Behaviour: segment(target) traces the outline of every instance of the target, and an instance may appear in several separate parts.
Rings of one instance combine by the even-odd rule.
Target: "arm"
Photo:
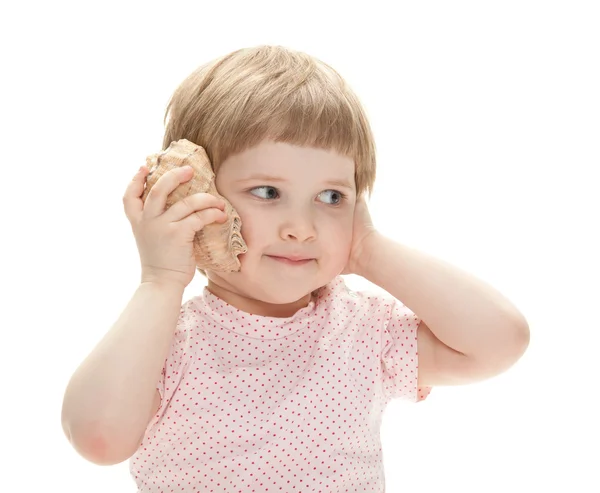
[[[156,385],[169,350],[176,326],[183,296],[183,286],[147,282],[140,284],[130,301],[114,325],[76,370],[69,382],[64,395],[61,420],[64,432],[77,452],[92,462],[103,465],[115,464],[124,461],[134,453],[150,420],[154,414],[158,403]]]
[[[374,231],[364,240],[360,254],[357,258],[356,273],[384,289],[418,315],[422,321],[418,330],[419,373],[418,386],[446,385],[468,383],[490,377],[504,371],[520,358],[529,343],[529,329],[526,320],[514,305],[493,288],[482,281],[441,260],[388,239]]]

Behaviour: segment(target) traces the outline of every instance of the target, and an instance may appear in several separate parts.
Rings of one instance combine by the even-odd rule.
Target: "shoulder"
[[[354,315],[389,311],[390,306],[393,304],[393,299],[386,298],[385,294],[364,287],[351,285],[342,276],[338,276],[327,285],[322,288],[319,295],[321,306],[325,306],[331,314],[338,314],[342,313],[346,314],[353,313]]]
[[[192,329],[198,325],[198,321],[204,311],[201,296],[195,296],[185,301],[181,306],[178,315],[176,326],[173,337],[173,344],[178,345],[185,344],[191,336]]]
[[[414,314],[405,306],[382,289],[365,281],[351,279],[349,283],[343,277],[339,276],[326,287],[325,295],[322,296],[321,307],[327,311],[327,315],[336,318],[341,317],[372,326],[384,330],[391,319],[404,319],[410,323]]]
[[[355,300],[355,309],[365,318],[369,319],[369,324],[382,326],[383,345],[382,349],[398,351],[398,345],[406,352],[405,344],[412,348],[413,354],[409,351],[417,364],[417,387],[422,388],[430,388],[434,386],[455,385],[467,383],[476,380],[477,370],[474,360],[455,350],[442,342],[431,330],[421,318],[399,300],[377,286],[369,287],[354,291],[343,283],[338,286],[339,298]]]

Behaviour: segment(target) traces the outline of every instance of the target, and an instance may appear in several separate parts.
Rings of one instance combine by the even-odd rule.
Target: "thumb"
[[[144,190],[145,180],[149,170],[145,165],[141,166],[128,185],[123,196],[123,204],[125,213],[130,221],[140,216],[143,210],[143,202],[141,198]]]

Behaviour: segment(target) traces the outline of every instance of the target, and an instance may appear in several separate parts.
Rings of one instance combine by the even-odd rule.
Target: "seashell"
[[[181,166],[190,165],[194,171],[193,177],[186,182],[179,185],[167,198],[166,205],[167,209],[177,201],[192,194],[203,192],[212,194],[224,200],[228,219],[224,224],[213,223],[206,226],[195,235],[194,242],[194,255],[198,269],[207,269],[222,272],[237,272],[242,268],[237,255],[247,252],[247,246],[241,234],[241,219],[229,201],[219,194],[215,185],[215,175],[205,149],[185,139],[172,142],[167,149],[159,153],[148,156],[146,160],[150,172],[146,180],[146,187],[142,196],[142,202],[146,200],[148,193],[161,176],[170,170]]]

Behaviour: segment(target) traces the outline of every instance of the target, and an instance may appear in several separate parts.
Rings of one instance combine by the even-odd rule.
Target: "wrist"
[[[373,265],[374,258],[383,238],[381,234],[374,230],[367,235],[361,242],[354,263],[353,272],[358,275],[367,279],[369,278],[369,273]]]
[[[173,280],[160,279],[156,278],[147,277],[142,279],[140,283],[140,287],[155,291],[166,292],[172,292],[178,294],[183,294],[186,286],[181,282]]]
[[[143,285],[146,284],[164,288],[183,290],[192,280],[187,274],[170,269],[157,267],[142,267],[140,283]]]

